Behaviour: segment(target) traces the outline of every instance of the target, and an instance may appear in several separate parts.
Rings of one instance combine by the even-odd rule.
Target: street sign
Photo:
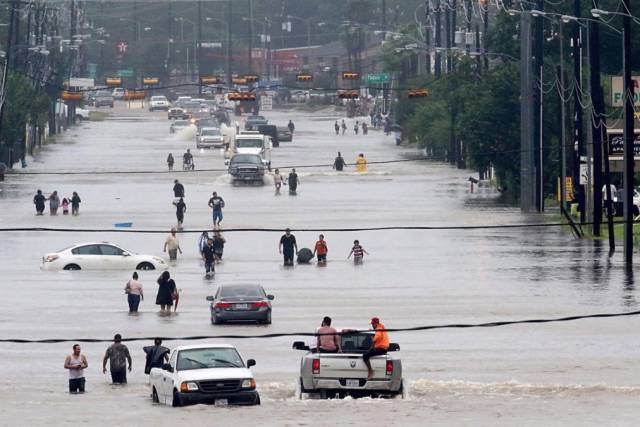
[[[118,70],[117,75],[119,77],[132,77],[133,75],[133,70],[131,69],[121,69],[123,70]]]
[[[268,111],[272,110],[273,108],[273,100],[272,96],[262,96],[260,99],[261,106],[261,110]]]
[[[623,130],[618,130],[612,129],[607,131],[607,136],[608,142],[609,154],[615,156],[624,154],[624,139]],[[640,154],[640,130],[636,130],[635,134],[634,145],[634,157],[639,156]]]
[[[623,78],[620,76],[611,76],[611,107],[624,107],[623,90]],[[632,78],[634,89],[634,106],[640,106],[640,76],[633,76]]]
[[[95,87],[95,83],[94,79],[90,78],[85,78],[71,77],[69,82],[69,86],[72,87],[77,87],[83,89],[91,88]]]
[[[382,73],[378,74],[368,74],[367,77],[367,83],[374,84],[380,84],[389,83],[390,79],[389,75],[385,73]]]

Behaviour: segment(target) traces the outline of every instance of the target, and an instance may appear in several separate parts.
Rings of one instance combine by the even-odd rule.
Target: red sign
[[[128,42],[126,41],[119,41],[116,46],[118,51],[120,54],[124,54],[127,52],[128,48]]]

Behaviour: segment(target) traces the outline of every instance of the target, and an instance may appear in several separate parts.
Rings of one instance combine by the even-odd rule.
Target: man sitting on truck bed
[[[383,355],[387,353],[389,346],[389,338],[384,325],[380,321],[378,317],[373,317],[371,320],[371,325],[375,331],[372,348],[362,356],[368,371],[368,379],[372,378],[374,373],[371,366],[369,359],[374,356]]]

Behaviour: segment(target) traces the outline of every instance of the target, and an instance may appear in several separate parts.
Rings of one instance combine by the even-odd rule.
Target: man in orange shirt
[[[371,325],[375,333],[372,348],[368,352],[363,355],[363,359],[368,371],[368,379],[372,378],[374,374],[369,359],[374,356],[383,355],[387,353],[389,346],[389,341],[388,334],[385,329],[385,326],[381,323],[378,317],[373,317],[371,320]]]
[[[324,239],[324,235],[320,234],[319,239],[316,243],[314,249],[313,255],[315,256],[317,252],[317,260],[318,264],[326,264],[326,257],[328,252],[328,248],[325,240]]]

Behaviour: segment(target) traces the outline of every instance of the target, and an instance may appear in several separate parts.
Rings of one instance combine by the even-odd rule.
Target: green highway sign
[[[133,75],[133,70],[131,69],[121,69],[123,70],[118,70],[117,75],[119,77],[132,77]]]
[[[390,79],[389,75],[385,73],[380,73],[382,74],[368,74],[367,77],[367,82],[371,84],[380,84],[389,83]]]

